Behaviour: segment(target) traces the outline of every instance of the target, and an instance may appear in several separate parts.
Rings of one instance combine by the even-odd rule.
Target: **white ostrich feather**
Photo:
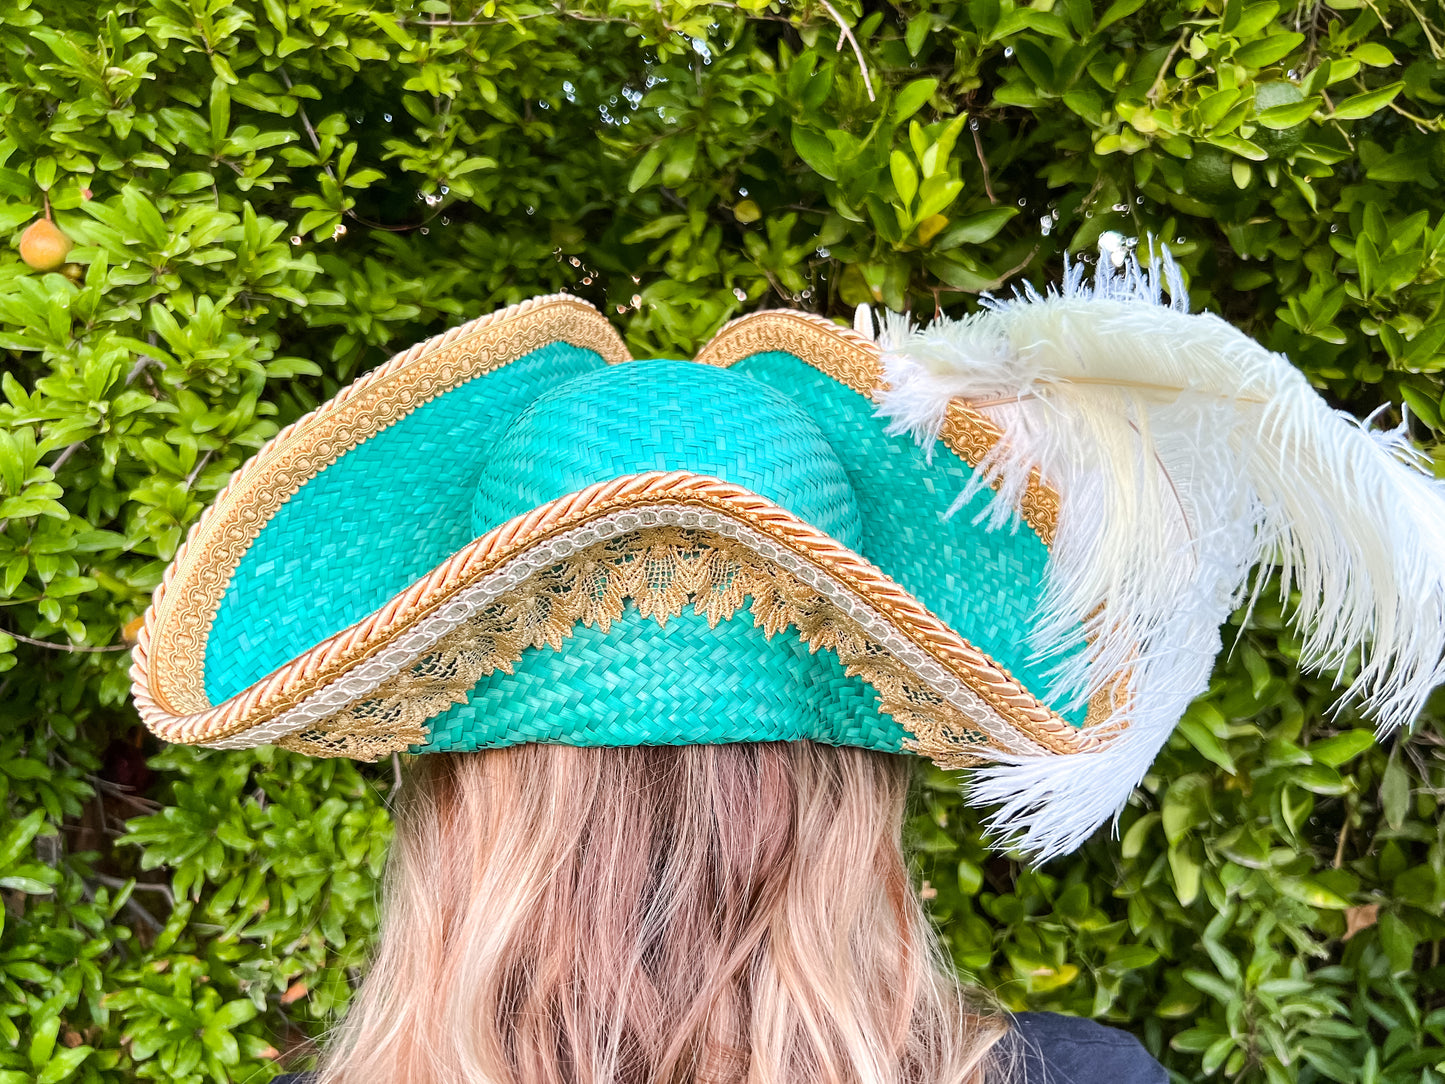
[[[1060,494],[1061,505],[1033,647],[1054,660],[1048,694],[1062,708],[1077,706],[1127,671],[1128,695],[1114,716],[1128,728],[1102,752],[1069,756],[1008,757],[976,774],[971,800],[999,807],[989,823],[996,832],[1042,858],[1071,850],[1121,807],[1190,703],[1207,685],[1226,617],[1251,597],[1251,570],[1258,564],[1278,567],[1284,592],[1300,592],[1292,618],[1303,639],[1303,665],[1329,670],[1364,652],[1348,694],[1387,731],[1410,722],[1445,675],[1445,490],[1402,431],[1374,433],[1321,399],[1298,369],[1213,314],[1189,314],[1183,280],[1166,252],[1147,272],[1132,258],[1118,271],[1103,262],[1091,284],[1074,264],[1057,291],[992,301],[976,315],[917,328],[905,317],[885,312],[879,337],[889,389],[879,405],[893,432],[909,432],[931,449],[954,397],[987,414],[1005,433],[954,507],[996,486],[981,518],[996,528],[1011,522],[1035,466]]]

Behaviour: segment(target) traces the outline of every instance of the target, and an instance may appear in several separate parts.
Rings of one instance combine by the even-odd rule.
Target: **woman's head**
[[[998,1029],[968,1012],[954,980],[940,967],[931,930],[909,881],[899,843],[910,768],[905,757],[798,742],[674,747],[590,748],[529,744],[492,752],[420,757],[400,809],[388,876],[387,917],[377,958],[324,1066],[324,1084],[744,1084],[943,1084],[970,1079]]]

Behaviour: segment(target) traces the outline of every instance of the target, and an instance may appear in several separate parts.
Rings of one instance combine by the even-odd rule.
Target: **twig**
[[[1440,119],[1423,118],[1410,113],[1402,108],[1393,101],[1387,104],[1390,109],[1415,124],[1424,131],[1439,132],[1442,126]]]
[[[1012,276],[1025,269],[1038,253],[1041,247],[1041,243],[1036,243],[1024,260],[1012,268],[1004,272],[990,284],[981,290],[972,290],[960,287],[940,286],[933,288],[938,292],[977,294],[997,289]]]
[[[1337,869],[1342,868],[1344,854],[1349,828],[1349,811],[1347,807],[1345,817],[1339,835],[1336,850],[1333,859],[1332,868]]]
[[[1165,58],[1153,83],[1146,93],[1147,100],[1154,105],[1158,105],[1158,96],[1170,66],[1183,44],[1188,34],[1187,28],[1181,32],[1179,37]]]
[[[1101,170],[1097,174],[1095,179],[1090,189],[1083,198],[1078,206],[1075,213],[1086,212],[1101,188],[1105,181],[1106,173]]]
[[[165,927],[157,918],[144,908],[139,905],[133,895],[126,899],[125,909],[132,912],[157,934]]]
[[[975,118],[970,117],[969,125],[976,151],[981,167],[985,191],[991,203],[995,205],[999,202],[992,189],[989,166],[981,143],[981,139]]]
[[[1382,27],[1388,33],[1393,33],[1393,27],[1375,3],[1371,0],[1364,0],[1365,5],[1380,21]]]
[[[298,112],[315,151],[320,155],[321,149],[318,136],[303,105],[298,101]],[[277,70],[286,86],[288,91],[293,90],[293,83],[283,64]],[[322,166],[329,177],[335,180],[335,175],[329,163],[323,162]]]
[[[149,368],[153,366],[160,367],[161,363],[148,355],[141,355],[126,377],[124,382],[128,387]]]
[[[207,464],[214,453],[214,449],[208,449],[185,479],[185,489],[189,490],[192,484],[200,472]]]
[[[175,902],[174,895],[170,887],[164,884],[136,881],[131,885],[134,891],[150,891],[158,893],[164,896],[169,904],[173,906]],[[91,875],[88,879],[113,888],[125,888],[131,882],[115,877],[97,873]]]
[[[1322,100],[1329,111],[1325,119],[1331,122],[1340,134],[1351,152],[1355,152],[1355,145],[1348,131],[1341,122],[1332,117],[1336,110],[1335,104],[1326,90],[1321,89],[1319,93]]]
[[[838,48],[840,52],[845,38],[851,45],[859,63],[866,89],[870,102],[876,102],[876,96],[872,85],[869,71],[860,46],[852,32],[839,13],[828,0],[820,0],[821,5],[830,15],[840,28],[841,36],[838,43]]]
[[[444,28],[500,25],[518,21],[564,17],[579,21],[595,23],[621,23],[633,26],[639,25],[635,20],[623,16],[586,14],[566,9],[563,4],[558,3],[548,10],[513,15],[509,17],[454,19],[413,19],[402,17],[397,18],[397,24],[433,28]],[[767,21],[791,23],[791,19],[781,15],[753,12],[747,12],[748,21]],[[706,6],[736,9],[740,6],[728,0],[712,0]],[[670,30],[675,29],[664,20],[664,25]]]
[[[1445,53],[1443,55],[1439,44],[1431,33],[1429,24],[1422,13],[1411,0],[1403,0],[1405,5],[1415,17],[1426,39],[1432,54],[1436,60],[1445,58]]]
[[[787,291],[769,268],[760,268],[772,287],[782,300],[786,302],[791,302],[793,296],[790,291]]]
[[[99,791],[116,800],[126,802],[149,813],[163,808],[160,803],[137,794],[130,787],[91,773],[85,773],[82,777]]]
[[[57,473],[67,460],[78,450],[85,445],[85,440],[74,442],[63,449],[57,458],[48,466],[52,473]]]
[[[32,638],[12,631],[0,630],[0,634],[8,635],[17,641],[34,646],[71,653],[96,653],[131,650],[128,645],[87,646],[85,645],[59,644]]]

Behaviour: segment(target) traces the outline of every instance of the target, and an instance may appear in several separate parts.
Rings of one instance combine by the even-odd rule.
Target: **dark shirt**
[[[1022,1084],[1168,1084],[1168,1074],[1132,1034],[1085,1019],[1044,1012],[1015,1014],[1013,1028],[1002,1042],[998,1063],[1006,1072],[1001,1079]]]
[[[1133,1035],[1089,1020],[1052,1013],[1021,1013],[1013,1016],[1013,1028],[1000,1044],[997,1063],[1002,1074],[1002,1084],[1168,1084],[1168,1074]],[[272,1084],[308,1084],[305,1074],[282,1076]]]

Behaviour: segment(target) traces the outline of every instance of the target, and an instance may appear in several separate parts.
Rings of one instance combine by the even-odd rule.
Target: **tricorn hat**
[[[1299,592],[1307,661],[1336,666],[1359,644],[1372,646],[1353,691],[1389,725],[1411,718],[1445,673],[1445,499],[1400,434],[1371,435],[1324,404],[1297,371],[1220,320],[1163,303],[1158,278],[1132,265],[1089,286],[1073,268],[1060,291],[999,302],[971,318],[919,328],[890,315],[877,335],[865,310],[855,331],[798,311],[759,312],[727,324],[693,360],[633,360],[606,318],[574,297],[541,297],[479,319],[406,350],[279,434],[240,470],[192,530],[156,593],[133,657],[134,698],[147,725],[164,740],[230,749],[272,743],[311,753],[372,759],[394,751],[476,750],[530,741],[609,746],[807,739],[924,755],[947,767],[978,767],[971,796],[998,807],[993,827],[1039,855],[1071,849],[1121,805],[1208,676],[1229,610],[1247,597],[1250,567],[1273,560]]]

